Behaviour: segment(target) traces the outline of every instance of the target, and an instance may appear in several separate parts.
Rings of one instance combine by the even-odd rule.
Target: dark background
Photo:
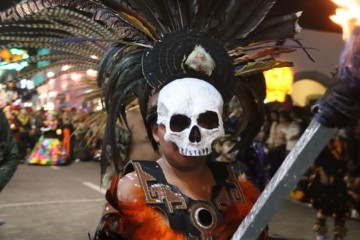
[[[286,11],[294,12],[299,11],[303,11],[302,16],[299,22],[300,26],[304,28],[323,31],[333,32],[337,32],[341,33],[342,30],[340,26],[331,21],[329,17],[330,16],[335,14],[335,10],[338,6],[330,0],[278,0],[277,4],[274,7],[281,10]]]
[[[336,5],[330,0],[278,0],[274,7],[281,12],[289,12],[303,11],[303,15],[300,19],[300,25],[304,28],[332,32],[340,32],[342,31],[340,27],[329,19],[329,16],[335,14]],[[0,10],[3,10],[15,3],[21,0],[0,0]]]

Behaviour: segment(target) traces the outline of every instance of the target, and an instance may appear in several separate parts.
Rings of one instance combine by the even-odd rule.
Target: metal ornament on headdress
[[[148,83],[155,89],[159,89],[171,81],[177,79],[189,77],[201,79],[206,81],[215,86],[215,87],[227,101],[234,86],[235,70],[232,60],[222,45],[210,37],[208,34],[189,30],[190,31],[177,32],[165,35],[155,44],[153,48],[145,50],[142,62],[144,76]],[[207,67],[201,68],[202,61],[206,63],[206,56],[198,62],[193,64],[188,60],[197,52],[204,55],[208,54],[213,64],[212,68]]]

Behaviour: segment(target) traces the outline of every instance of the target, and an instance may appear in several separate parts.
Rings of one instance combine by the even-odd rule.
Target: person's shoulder
[[[137,172],[131,172],[121,177],[118,183],[117,194],[119,200],[122,201],[126,202],[131,201],[137,201],[141,196],[142,198],[140,182],[136,173]]]

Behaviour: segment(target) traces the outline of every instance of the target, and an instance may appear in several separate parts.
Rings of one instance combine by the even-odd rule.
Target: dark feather
[[[104,54],[99,64],[98,71],[97,82],[99,87],[101,88],[106,79],[110,73],[109,74],[108,69],[112,69],[112,67],[110,66],[108,66],[117,62],[112,60],[116,60],[114,58],[114,56],[116,56],[123,50],[124,46],[125,45],[116,45],[111,47],[104,53]]]
[[[119,60],[117,64],[109,71],[109,78],[106,84],[106,88],[104,98],[105,107],[109,115],[106,125],[104,139],[104,145],[103,154],[110,154],[110,156],[104,156],[105,161],[110,158],[114,163],[115,169],[118,171],[122,170],[124,163],[120,156],[116,147],[116,136],[113,129],[115,129],[117,120],[120,115],[125,123],[127,125],[125,114],[125,105],[127,97],[132,93],[139,81],[143,80],[143,77],[141,69],[141,63],[142,51],[136,50]],[[122,49],[119,50],[114,47],[114,51],[121,52]],[[109,144],[110,148],[110,152],[106,149]]]
[[[148,31],[153,35],[157,34],[156,33],[156,31],[153,26],[135,11],[136,10],[132,8],[132,6],[125,1],[117,0],[103,0],[103,3],[109,7],[109,8],[114,10],[114,11],[120,13],[118,14],[123,13],[136,19],[143,24]],[[128,20],[130,19],[128,18],[127,18]]]
[[[146,38],[142,32],[141,32],[135,27],[126,19],[115,13],[109,9],[103,4],[99,1],[91,0],[86,1],[84,0],[51,0],[47,1],[41,0],[29,1],[37,6],[32,8],[29,2],[20,3],[4,12],[0,13],[0,17],[3,22],[11,20],[17,20],[31,14],[36,13],[44,9],[52,7],[57,7],[61,6],[80,10],[93,15],[95,20],[101,21],[109,27],[118,25],[117,26],[121,25],[121,28],[115,28],[115,32],[117,32],[118,37],[130,39],[135,38],[136,41],[146,42]]]
[[[44,61],[56,61],[56,60],[82,62],[82,63],[93,64],[97,64],[98,60],[93,59],[82,56],[75,56],[67,54],[50,54],[46,55],[41,55],[31,56],[25,60],[29,63],[34,63]],[[21,60],[9,62],[10,63],[17,63],[25,61],[23,60],[25,59],[21,59]]]
[[[224,9],[226,9],[227,4],[225,4],[229,1],[211,1],[211,4],[209,1],[209,8],[203,23],[202,25],[203,30],[201,31],[209,31],[212,29],[217,29],[222,17],[223,17]]]
[[[168,1],[164,0],[163,1],[169,14],[169,18],[171,19],[172,25],[172,31],[178,31],[182,29],[184,29],[184,21],[179,3],[179,0]]]
[[[201,31],[203,26],[205,22],[205,18],[207,15],[211,5],[213,1],[217,1],[215,0],[209,0],[211,1],[205,0],[197,0],[196,3],[196,5],[192,8],[197,11],[196,12],[192,26],[195,29],[199,31]]]
[[[305,47],[303,47],[302,43],[297,39],[289,39],[295,42],[300,46],[301,46],[301,47],[305,53],[311,61],[315,62],[315,61],[311,56],[307,50],[307,48]],[[313,49],[315,48],[310,48]]]
[[[75,11],[69,9],[59,8],[53,8],[49,9],[45,9],[35,14],[28,15],[24,18],[27,22],[29,19],[36,20],[42,19],[44,20],[59,21],[63,23],[67,23],[69,25],[75,26],[79,28],[84,31],[91,32],[94,37],[96,36],[107,39],[111,39],[113,35],[110,29],[108,29],[103,25],[87,16]]]
[[[175,8],[177,9],[176,12],[177,12],[180,19],[179,29],[185,29],[188,25],[188,20],[186,12],[187,8],[188,9],[186,5],[185,7],[186,1],[176,0],[176,4]]]
[[[267,58],[269,59],[264,59],[260,61],[252,62],[252,61],[247,63],[246,65],[242,66],[242,68],[236,69],[235,74],[237,76],[249,76],[255,74],[261,73],[261,72],[269,70],[273,68],[288,67],[292,67],[294,63],[286,61],[276,60],[272,58]]]
[[[168,32],[169,30],[169,26],[171,26],[171,19],[168,14],[164,5],[163,4],[162,0],[157,0],[153,1],[149,0],[127,0],[127,1],[132,8],[140,14],[143,18],[147,19],[150,23],[163,32]]]
[[[45,1],[47,0],[35,0],[33,1],[28,1],[19,3],[0,13],[0,22],[4,22],[12,20],[18,20],[23,18],[27,15],[29,14],[36,13],[43,9],[59,6],[66,6],[70,5],[69,0],[57,1],[51,0]]]
[[[238,10],[233,19],[228,19],[228,28],[219,30],[218,34],[216,36],[220,41],[225,43],[235,36],[235,34],[241,38],[247,37],[250,33],[256,29],[266,16],[267,14],[273,6],[277,0],[253,0],[251,1],[246,1]]]
[[[184,11],[185,11],[183,16],[185,16],[188,28],[195,29],[194,24],[195,26],[195,21],[199,8],[198,0],[185,0],[181,2],[184,6]]]
[[[111,29],[113,29],[113,32],[117,34],[116,35],[118,39],[123,39],[130,40],[134,42],[143,43],[148,43],[148,41],[146,35],[135,27],[127,20],[112,12],[107,9],[99,9],[94,15],[94,19],[105,23],[104,24]]]
[[[121,157],[116,146],[116,135],[114,131],[116,128],[116,124],[120,115],[126,123],[125,110],[125,105],[126,99],[137,85],[139,81],[144,79],[138,79],[138,81],[134,81],[134,78],[133,80],[130,84],[126,86],[122,86],[123,88],[118,89],[118,91],[112,95],[111,105],[108,109],[108,113],[109,117],[108,117],[104,134],[104,144],[103,153],[107,155],[106,157],[102,157],[102,161],[110,158],[114,164],[115,169],[118,173],[122,171],[125,163],[124,162],[125,159],[121,159]],[[107,146],[110,146],[110,151],[106,150]],[[103,168],[102,173],[106,172]]]
[[[283,16],[275,16],[267,18],[256,30],[251,33],[244,39],[241,33],[237,33],[234,39],[235,44],[245,46],[252,42],[257,42],[266,40],[277,39],[284,39],[292,37],[298,32],[299,26],[296,25],[299,17],[300,16],[296,13]]]
[[[50,70],[64,66],[64,62],[60,62],[62,63],[52,63],[46,66],[42,67],[38,67],[34,69],[31,69],[27,71],[26,69],[22,71],[18,74],[19,79],[25,78],[29,78],[39,73],[45,72],[48,70]],[[71,63],[73,67],[65,71],[60,71],[50,78],[55,78],[64,74],[80,71],[85,71],[89,69],[92,69],[98,65],[96,64],[87,64],[76,62],[75,63]]]
[[[240,102],[243,111],[243,115],[236,127],[235,136],[240,136],[241,141],[234,146],[234,149],[241,149],[250,145],[256,135],[260,129],[263,123],[264,117],[264,108],[263,101],[266,93],[266,89],[264,77],[260,74],[252,77],[240,80],[236,86],[235,90],[235,94],[238,98]],[[248,126],[251,124],[251,127]]]
[[[65,38],[62,38],[57,40],[58,43],[75,42],[98,42],[103,41],[113,43],[111,42],[116,42],[116,40],[103,39],[95,38],[79,37],[69,37]]]
[[[141,66],[141,61],[140,61],[142,54],[143,53],[138,51],[136,52],[128,55],[124,57],[115,65],[113,69],[111,69],[111,74],[109,75],[109,79],[106,85],[106,92],[108,96],[112,96],[112,94],[116,91],[127,82],[131,82],[133,78],[129,75],[128,78],[124,78],[125,74],[124,75],[124,71],[126,71],[129,66],[137,66],[135,65]],[[109,109],[111,107],[111,103],[110,98],[105,102],[106,109]],[[141,69],[139,73],[142,77],[142,74]]]
[[[247,62],[252,61],[269,56],[278,55],[282,53],[287,53],[295,51],[295,49],[291,48],[284,48],[268,47],[254,53],[250,53],[244,54],[234,60],[234,65],[239,65],[239,64]]]

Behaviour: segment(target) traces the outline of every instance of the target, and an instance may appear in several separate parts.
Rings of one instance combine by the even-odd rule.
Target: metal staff
[[[333,136],[336,131],[336,128],[327,128],[323,126],[314,119],[312,121],[291,152],[290,152],[281,166],[262,193],[250,212],[241,224],[233,236],[231,240],[253,240],[258,237],[270,220],[273,215],[290,192],[296,185],[299,180],[310,165]]]

